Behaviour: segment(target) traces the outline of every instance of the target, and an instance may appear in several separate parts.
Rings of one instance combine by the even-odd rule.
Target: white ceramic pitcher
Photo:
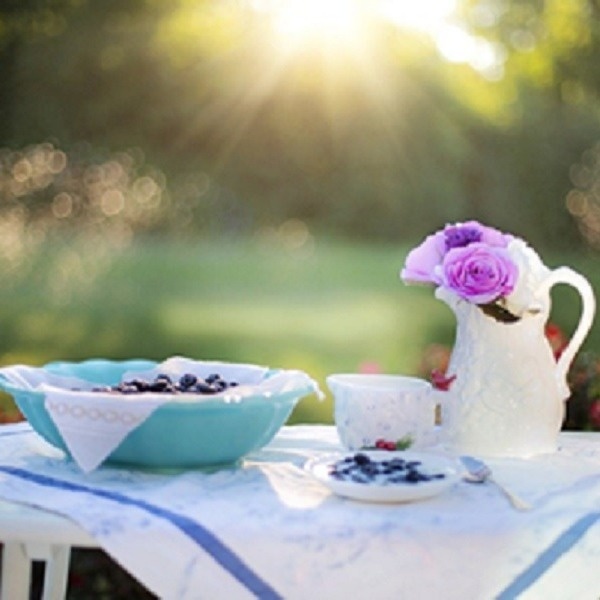
[[[442,435],[446,445],[456,452],[487,456],[509,456],[524,457],[556,451],[559,433],[565,416],[565,402],[570,393],[567,383],[568,369],[591,327],[595,311],[595,298],[589,282],[581,275],[566,266],[551,270],[542,265],[527,307],[518,321],[509,323],[501,322],[486,314],[476,305],[463,300],[445,288],[439,287],[435,295],[448,304],[457,317],[456,338],[447,373],[455,378],[447,392],[440,392],[442,417]],[[545,334],[545,328],[551,309],[550,290],[556,284],[567,284],[575,287],[582,299],[582,310],[579,322],[569,343],[557,362]]]

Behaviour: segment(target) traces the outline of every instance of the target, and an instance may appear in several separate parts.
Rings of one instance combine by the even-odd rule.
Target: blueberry
[[[152,392],[164,392],[169,391],[172,387],[170,382],[162,378],[158,378],[148,386],[148,390]]]
[[[430,476],[417,470],[416,468],[410,468],[406,475],[406,480],[412,483],[422,481],[430,481]]]
[[[214,389],[218,392],[223,391],[227,389],[228,385],[224,380],[220,379],[216,380],[211,384]]]
[[[354,455],[354,462],[358,465],[363,465],[368,463],[371,462],[370,458],[366,455],[362,453],[358,453]]]
[[[212,374],[211,374],[207,377],[205,379],[206,382],[210,384],[214,383],[216,381],[221,379],[221,377],[218,373],[214,373]]]
[[[389,477],[388,481],[395,484],[398,483],[404,483],[407,481],[406,480],[403,476],[399,475],[394,475],[390,477]]]
[[[215,388],[205,381],[200,380],[190,389],[196,392],[203,394],[212,394],[216,393]]]
[[[109,392],[114,390],[111,386],[95,386],[97,387],[93,387],[91,391],[96,392]],[[74,388],[73,390],[75,391],[79,391],[79,389]]]
[[[361,469],[360,470],[363,474],[372,476],[378,474],[379,470],[378,466],[374,463],[370,462],[363,465],[361,465]]]
[[[358,474],[354,474],[351,476],[351,480],[356,483],[368,483],[369,479],[363,475]]]
[[[197,383],[198,379],[195,375],[187,373],[180,378],[179,383],[182,389],[185,390],[191,387]]]
[[[400,458],[393,458],[389,463],[389,467],[394,470],[397,471],[402,471],[406,469],[407,465],[406,461]]]
[[[139,392],[143,392],[148,390],[149,386],[150,385],[146,382],[142,380],[138,379],[135,379],[127,383],[128,387],[129,386],[135,387]]]
[[[139,393],[137,388],[134,386],[126,384],[124,384],[119,386],[117,391],[118,391],[123,394],[132,394]]]

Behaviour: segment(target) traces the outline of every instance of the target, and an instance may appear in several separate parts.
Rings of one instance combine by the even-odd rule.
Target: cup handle
[[[562,353],[557,363],[556,370],[556,374],[559,384],[564,384],[570,366],[589,331],[593,323],[596,306],[595,296],[592,287],[586,278],[568,267],[560,267],[551,272],[545,283],[548,290],[556,284],[566,284],[575,288],[578,292],[582,301],[582,309],[580,318],[577,326],[571,338]]]

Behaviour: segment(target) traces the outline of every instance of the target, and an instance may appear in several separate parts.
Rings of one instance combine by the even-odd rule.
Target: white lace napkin
[[[308,385],[318,392],[318,386],[305,374],[299,371],[281,371],[265,379],[269,369],[263,366],[207,361],[196,361],[181,357],[172,357],[148,371],[126,372],[123,377],[124,381],[136,378],[152,380],[159,374],[167,374],[175,380],[186,372],[204,378],[216,372],[226,381],[236,381],[240,385],[215,395],[205,396],[194,394],[179,395],[152,393],[129,395],[117,395],[109,392],[91,391],[97,384],[77,378],[58,376],[38,368],[18,366],[1,369],[0,373],[9,381],[20,388],[44,392],[45,406],[54,423],[61,434],[72,457],[84,472],[90,472],[100,465],[131,431],[138,427],[158,408],[165,403],[174,401],[189,402],[200,402],[220,397],[240,399],[253,394],[274,394]]]
[[[38,389],[45,393],[45,406],[67,446],[72,457],[85,473],[98,467],[120,443],[127,435],[142,423],[160,406],[169,399],[156,394],[139,397],[134,400],[126,400],[122,397],[96,392],[77,392],[67,391],[43,383]]]

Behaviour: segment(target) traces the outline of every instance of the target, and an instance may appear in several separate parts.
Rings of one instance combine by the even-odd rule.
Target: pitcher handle
[[[556,372],[559,382],[564,382],[567,376],[568,370],[575,356],[592,326],[594,318],[596,305],[594,293],[592,287],[586,278],[568,267],[559,267],[552,272],[545,282],[545,286],[548,290],[556,284],[562,283],[567,284],[575,288],[578,292],[582,301],[582,309],[580,318],[574,333],[562,353],[557,363]]]

